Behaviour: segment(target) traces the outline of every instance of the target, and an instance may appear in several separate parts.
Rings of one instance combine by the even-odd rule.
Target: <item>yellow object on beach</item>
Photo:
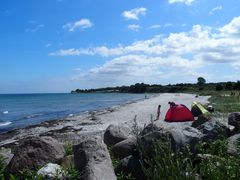
[[[193,102],[192,104],[191,111],[194,117],[196,117],[203,114],[204,115],[208,115],[211,113],[206,109],[205,109],[203,105],[201,103],[197,102]]]

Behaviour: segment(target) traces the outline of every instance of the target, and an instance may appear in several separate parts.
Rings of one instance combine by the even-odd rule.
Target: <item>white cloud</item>
[[[72,56],[87,55],[94,55],[94,53],[89,49],[79,49],[72,48],[68,49],[59,49],[61,50],[54,52],[48,54],[51,56]]]
[[[151,26],[147,29],[157,29],[161,28],[161,25],[157,24],[155,24]]]
[[[72,70],[77,71],[82,71],[82,69],[80,68],[75,68]]]
[[[47,48],[52,46],[53,45],[49,43],[44,46]]]
[[[73,22],[65,23],[67,24],[63,25],[63,29],[67,30],[71,32],[81,29],[85,29],[90,28],[94,25],[93,24],[89,19],[81,19],[75,22]]]
[[[132,25],[128,25],[128,29],[134,31],[138,31],[140,29],[140,25],[134,24],[130,24]]]
[[[174,25],[171,23],[165,23],[164,26],[164,27],[168,28],[166,27],[172,27]]]
[[[171,4],[178,3],[183,3],[187,5],[191,5],[195,0],[169,0],[167,1]]]
[[[83,81],[84,79],[90,82],[95,80],[101,82],[109,83],[113,83],[112,86],[116,82],[122,84],[140,82],[158,83],[154,81],[161,79],[161,80],[173,78],[178,79],[183,82],[189,82],[187,78],[194,79],[202,73],[200,69],[209,66],[219,66],[240,67],[240,17],[234,17],[232,21],[220,28],[216,29],[207,26],[195,25],[190,30],[185,32],[171,33],[167,36],[157,35],[150,39],[140,41],[136,41],[128,45],[120,45],[113,47],[101,46],[83,49],[63,49],[49,54],[62,56],[73,55],[77,56],[84,55],[96,55],[111,58],[106,63],[100,66],[81,73],[76,79]]]
[[[123,17],[128,20],[139,20],[139,17],[142,16],[146,15],[146,13],[147,9],[142,7],[138,8],[135,8],[128,11],[124,11],[122,14]]]
[[[240,16],[238,17],[233,18],[233,20],[228,24],[219,29],[222,33],[222,35],[228,35],[226,36],[231,35],[239,35],[240,33]]]
[[[38,31],[44,28],[46,26],[44,24],[40,24],[35,21],[30,21],[29,23],[29,27],[24,31],[33,33]]]
[[[182,77],[187,76],[196,79],[196,76],[193,76],[194,72],[191,70],[198,66],[199,66],[196,61],[192,62],[182,58],[176,57],[169,57],[165,58],[157,57],[149,57],[145,55],[129,55],[125,56],[122,56],[115,58],[101,66],[102,67],[93,68],[86,72],[83,72],[76,77],[75,76],[75,80],[82,81],[86,81],[92,85],[96,87],[96,83],[100,83],[99,86],[106,86],[111,83],[112,86],[116,85],[131,84],[138,82],[154,83],[158,83],[166,78],[168,79],[173,77],[177,77],[182,80],[181,76]]]
[[[223,7],[221,6],[216,6],[218,7],[214,7],[209,13],[211,15],[216,11],[218,11],[222,10]]]

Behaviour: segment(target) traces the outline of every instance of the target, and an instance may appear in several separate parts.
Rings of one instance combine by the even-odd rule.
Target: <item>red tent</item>
[[[181,104],[176,104],[172,103],[171,105],[170,103],[170,107],[166,114],[165,119],[165,121],[170,122],[179,122],[190,121],[194,121],[194,118],[191,112],[185,105]]]

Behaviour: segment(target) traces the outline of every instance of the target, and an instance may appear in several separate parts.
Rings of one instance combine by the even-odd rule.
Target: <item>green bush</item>
[[[143,171],[147,179],[155,180],[164,179],[194,179],[195,177],[196,171],[191,160],[190,152],[188,149],[184,150],[186,151],[173,153],[169,142],[161,142],[157,141],[155,145],[154,150],[154,155],[149,158],[149,155],[144,153],[146,152],[142,149],[141,154],[141,160]]]
[[[71,180],[76,180],[80,178],[80,174],[79,173],[76,169],[77,168],[71,167],[66,169],[65,170],[66,174],[66,178],[64,179]]]
[[[65,156],[72,155],[73,155],[73,143],[71,142],[67,142],[62,146],[64,146]]]
[[[142,167],[145,175],[149,180],[168,179],[173,180],[184,179],[188,180],[195,179],[197,175],[204,179],[209,180],[216,179],[221,180],[230,179],[228,180],[240,179],[240,159],[232,156],[227,153],[227,140],[218,140],[210,144],[205,143],[201,142],[197,146],[199,154],[192,154],[187,147],[181,151],[173,152],[171,146],[170,142],[156,142],[154,149],[154,155],[150,157],[147,153],[146,155],[143,148],[140,148],[141,158]]]
[[[1,180],[4,179],[4,172],[6,165],[4,161],[4,159],[0,154],[0,178]]]

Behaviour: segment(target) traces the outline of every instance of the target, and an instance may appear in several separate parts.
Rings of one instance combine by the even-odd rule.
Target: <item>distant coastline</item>
[[[104,93],[115,93],[113,92],[122,93],[196,93],[196,92],[205,90],[206,91],[211,91],[232,90],[240,90],[240,81],[234,82],[227,81],[229,82],[208,83],[201,84],[197,83],[188,83],[170,84],[166,85],[154,84],[151,85],[143,83],[137,83],[133,85],[127,86],[122,86],[110,87],[91,89],[80,89],[72,90],[71,92],[72,94],[77,93],[97,93],[95,92]]]

